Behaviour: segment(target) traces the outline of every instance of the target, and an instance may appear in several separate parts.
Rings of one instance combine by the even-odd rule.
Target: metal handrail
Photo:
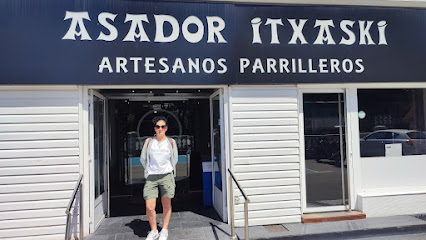
[[[245,200],[244,205],[244,209],[245,229],[245,240],[249,240],[249,236],[248,215],[248,203],[250,203],[249,199],[240,185],[238,181],[235,177],[231,170],[228,168],[229,175],[230,175],[229,179],[230,197],[230,203],[231,223],[231,238],[233,239],[237,239],[237,237],[235,233],[235,228],[234,209],[234,205],[233,186],[233,182],[235,182],[238,188],[243,196]]]
[[[69,202],[65,212],[67,216],[66,226],[65,239],[66,240],[70,239],[70,232],[69,234],[70,226],[70,220],[71,214],[70,210],[72,206],[75,199],[76,195],[82,184],[81,183],[83,176],[81,173],[80,176],[77,182],[72,195]],[[79,239],[82,240],[82,223],[81,218],[82,220],[81,211],[81,197],[82,195],[80,190],[80,202],[79,206],[80,210],[80,224]]]

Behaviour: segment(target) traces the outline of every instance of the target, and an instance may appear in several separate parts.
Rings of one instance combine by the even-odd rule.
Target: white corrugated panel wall
[[[230,92],[231,112],[231,164],[236,177],[252,202],[249,205],[249,225],[259,225],[297,222],[301,222],[301,200],[299,146],[297,88],[272,87],[268,88],[255,88],[233,87]],[[235,196],[240,196],[241,201],[235,205],[235,217],[236,225],[240,226],[244,224],[243,198],[236,187],[234,191]]]
[[[4,90],[0,90],[0,239],[29,239],[33,240],[56,239],[64,239],[66,218],[65,210],[79,176],[80,169],[79,134],[79,111],[80,93],[77,87],[70,90]],[[78,235],[78,214],[72,218],[72,232]],[[74,213],[78,212],[76,207]]]

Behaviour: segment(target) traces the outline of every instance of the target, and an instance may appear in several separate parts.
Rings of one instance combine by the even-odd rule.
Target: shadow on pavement
[[[149,223],[148,221],[144,221],[140,219],[135,219],[131,222],[124,225],[127,226],[133,230],[134,234],[138,236],[139,237],[146,237],[147,232],[151,230],[150,227]]]

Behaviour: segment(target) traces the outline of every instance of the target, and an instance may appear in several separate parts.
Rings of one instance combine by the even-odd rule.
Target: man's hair
[[[154,126],[155,126],[157,122],[162,120],[163,121],[166,123],[167,126],[167,118],[163,116],[159,115],[161,116],[155,116],[152,120]]]

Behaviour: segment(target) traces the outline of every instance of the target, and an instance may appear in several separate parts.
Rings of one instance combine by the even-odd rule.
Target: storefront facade
[[[189,179],[189,175],[204,162],[212,163],[212,202],[217,214],[226,222],[234,214],[237,226],[244,224],[243,203],[239,189],[233,189],[236,200],[234,213],[229,210],[228,168],[232,170],[251,200],[249,207],[249,225],[260,225],[301,222],[303,213],[356,210],[363,212],[369,217],[425,213],[426,185],[424,170],[426,166],[425,61],[425,12],[423,8],[325,6],[171,2],[136,2],[92,1],[76,3],[61,1],[50,3],[39,1],[10,1],[1,3],[1,19],[4,24],[1,42],[0,93],[0,239],[63,239],[65,228],[65,209],[79,175],[83,175],[82,196],[73,212],[72,231],[74,237],[90,235],[113,210],[111,195],[121,187],[111,187],[123,177],[126,186],[141,180],[137,163],[132,162],[140,148],[137,141],[130,142],[131,136],[140,141],[151,133],[142,133],[146,120],[154,114],[161,113],[177,120],[174,136],[179,138],[182,150],[193,142],[192,149],[182,154],[181,179]],[[126,152],[126,168],[123,175],[116,175],[115,169],[123,167],[115,159],[121,159],[121,146]],[[121,133],[127,136],[117,142]]]

